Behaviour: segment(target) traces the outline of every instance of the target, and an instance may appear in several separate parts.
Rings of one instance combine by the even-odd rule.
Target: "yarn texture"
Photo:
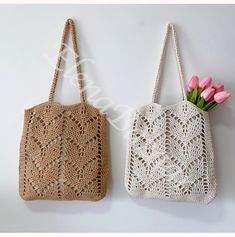
[[[167,40],[169,33],[172,33],[177,62],[181,84],[182,94],[183,100],[173,105],[161,105],[157,103],[157,96],[159,91],[158,84],[161,69],[158,70],[157,80],[154,92],[153,102],[137,109],[132,112],[130,120],[130,127],[127,162],[125,176],[125,185],[129,194],[135,197],[156,198],[172,201],[186,201],[204,203],[208,203],[215,197],[216,191],[216,183],[214,165],[214,156],[210,130],[209,113],[200,109],[186,99],[186,93],[184,87],[183,75],[173,25],[169,23],[166,30],[160,63],[160,69],[162,63]]]
[[[68,19],[65,24],[60,51],[60,55],[58,59],[54,78],[48,102],[37,105],[29,109],[25,110],[23,134],[20,145],[19,182],[19,188],[20,196],[25,200],[43,199],[52,200],[90,200],[94,201],[99,200],[105,196],[107,187],[108,173],[108,132],[106,115],[87,103],[85,97],[83,87],[83,81],[78,78],[81,102],[73,105],[62,105],[53,101],[56,85],[58,78],[62,60],[61,54],[65,47],[65,43],[70,29],[72,30],[72,37],[78,76],[80,72],[79,56],[77,47],[75,26],[73,20]]]
[[[209,117],[207,112],[201,111],[189,101],[183,101],[173,106],[163,106],[153,103],[136,110],[132,115],[131,120],[131,132],[129,138],[128,164],[127,164],[125,184],[128,192],[134,196],[156,198],[179,201],[208,202],[214,197],[216,189],[214,166],[214,158],[209,127]]]

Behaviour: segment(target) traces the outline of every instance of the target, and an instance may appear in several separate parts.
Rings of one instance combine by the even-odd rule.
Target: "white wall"
[[[0,231],[63,232],[207,232],[224,232],[235,231],[234,219],[235,207],[235,158],[234,154],[235,128],[234,120],[235,112],[234,106],[235,98],[235,32],[234,28],[235,16],[235,5],[196,5],[70,5],[54,6],[50,5],[6,6],[0,5],[0,81],[1,120],[0,125],[1,162],[0,167]],[[233,94],[229,102],[211,111],[211,122],[216,156],[218,185],[218,194],[215,200],[207,206],[187,203],[174,203],[157,200],[137,200],[128,196],[123,183],[126,154],[126,130],[120,132],[110,125],[111,169],[111,177],[107,197],[97,203],[78,201],[67,202],[45,201],[23,202],[18,195],[18,167],[19,145],[23,122],[23,109],[45,101],[47,98],[55,64],[63,25],[66,17],[74,17],[78,24],[81,54],[83,58],[92,58],[96,63],[85,63],[84,70],[87,75],[102,91],[94,98],[107,97],[114,103],[107,111],[111,119],[117,118],[128,108],[119,107],[126,105],[133,108],[150,102],[165,22],[175,22],[187,79],[194,74],[204,77],[208,75],[225,84],[227,89]],[[173,53],[166,66],[161,103],[176,103],[179,99],[179,85]],[[62,103],[75,103],[79,100],[77,91],[70,80],[63,80],[63,89],[60,84],[56,99]],[[126,117],[117,123],[119,127],[125,125]]]

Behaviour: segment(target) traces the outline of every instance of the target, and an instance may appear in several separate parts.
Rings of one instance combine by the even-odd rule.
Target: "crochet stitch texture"
[[[203,111],[187,100],[187,96],[185,91],[184,80],[174,27],[172,24],[167,24],[157,75],[153,96],[152,103],[151,103],[133,111],[130,121],[130,130],[127,160],[125,178],[125,185],[129,194],[135,197],[156,198],[172,201],[187,201],[204,203],[208,203],[215,197],[216,191],[216,182],[214,166],[214,156],[210,130],[209,116],[208,112]],[[171,32],[180,81],[183,100],[173,105],[161,105],[157,103],[159,92],[159,82],[166,49],[166,44]]]
[[[208,112],[200,111],[193,104],[187,101],[183,101],[173,106],[162,106],[154,103],[147,106],[142,107],[134,112],[131,119],[131,132],[129,137],[128,164],[126,171],[126,178],[125,182],[127,190],[132,196],[155,198],[178,201],[207,202],[214,198],[216,188],[214,166],[214,160],[209,123]]]
[[[37,105],[25,111],[24,120],[24,128],[20,146],[20,154],[19,175],[20,173],[19,188],[20,196],[26,200],[40,199],[57,200],[76,200],[80,199],[87,200],[99,200],[105,196],[107,187],[108,171],[108,133],[106,115],[102,113],[96,108],[88,104],[85,99],[82,80],[78,79],[80,90],[81,103],[70,105],[63,105],[53,102],[54,95],[62,60],[61,53],[64,49],[69,29],[72,29],[72,37],[78,76],[80,72],[79,56],[76,41],[76,35],[75,26],[73,20],[68,19],[65,24],[60,53],[57,63],[55,74],[48,102]]]

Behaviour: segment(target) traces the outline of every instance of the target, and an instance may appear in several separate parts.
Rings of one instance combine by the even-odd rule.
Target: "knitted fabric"
[[[20,176],[19,185],[20,196],[26,200],[40,199],[57,200],[74,200],[78,199],[89,200],[98,200],[104,197],[106,192],[108,175],[108,145],[107,132],[108,134],[106,115],[102,113],[97,109],[86,102],[81,80],[78,80],[80,88],[81,103],[70,105],[63,105],[53,102],[54,93],[58,77],[58,72],[61,65],[61,54],[57,63],[57,67],[52,85],[52,87],[48,102],[37,105],[25,111],[24,120],[24,127],[20,147],[20,157],[19,172]],[[74,22],[70,19],[66,21],[60,53],[64,50],[64,43],[71,27],[72,33],[74,50],[77,55],[76,60],[78,60],[78,55]],[[77,70],[80,74],[80,67],[77,63]]]

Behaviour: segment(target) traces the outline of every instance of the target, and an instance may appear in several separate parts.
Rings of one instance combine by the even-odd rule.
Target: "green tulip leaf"
[[[197,99],[198,95],[197,92],[198,92],[197,88],[198,89],[197,85],[193,90],[192,93],[190,100],[193,104],[196,104]]]
[[[197,104],[197,108],[198,106],[201,110],[202,109],[205,103],[205,101],[203,97],[199,97]]]
[[[188,101],[191,101],[191,97],[192,97],[193,90],[191,90],[188,95],[187,98]]]
[[[208,111],[215,107],[217,104],[215,101],[210,101],[212,102],[207,103],[203,108],[204,111]]]

